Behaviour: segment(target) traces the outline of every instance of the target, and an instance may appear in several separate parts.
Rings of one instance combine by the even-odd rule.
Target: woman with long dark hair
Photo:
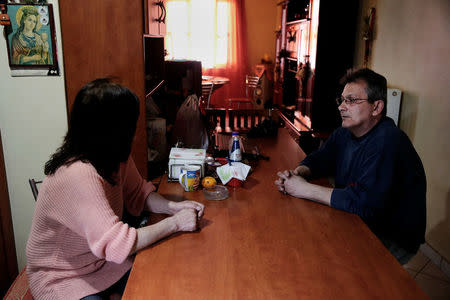
[[[128,89],[108,79],[98,79],[85,85],[76,96],[70,116],[68,131],[62,145],[45,165],[45,178],[40,188],[30,235],[27,246],[27,273],[32,294],[35,299],[100,299],[107,298],[112,294],[122,294],[133,259],[133,254],[164,237],[179,231],[194,231],[197,227],[197,220],[203,216],[204,206],[200,203],[192,201],[171,202],[154,192],[154,186],[141,178],[130,155],[139,112],[139,102],[136,96]],[[155,224],[136,229],[121,221],[125,210],[133,216],[139,216],[143,210],[173,215]]]

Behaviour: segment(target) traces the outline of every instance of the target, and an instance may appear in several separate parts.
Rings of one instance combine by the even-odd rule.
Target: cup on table
[[[181,167],[180,171],[179,180],[180,183],[183,187],[185,191],[194,191],[198,189],[200,181],[200,166],[196,166],[189,165],[182,167]]]

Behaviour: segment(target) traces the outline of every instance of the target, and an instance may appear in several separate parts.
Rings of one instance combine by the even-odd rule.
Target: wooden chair
[[[207,83],[209,84],[203,84],[202,82],[202,101],[206,101],[207,103],[206,108],[209,108],[210,106],[210,102],[211,96],[214,90],[214,88],[215,86],[213,81],[209,82]]]
[[[237,98],[232,98],[228,99],[228,104],[229,108],[234,109],[253,109],[255,108],[254,97],[254,93],[258,91],[257,88],[259,83],[260,77],[256,76],[254,76],[246,75],[245,83],[246,87],[246,92],[245,97]]]
[[[29,182],[32,193],[36,202],[37,199],[38,193],[37,185],[43,182],[41,181],[36,181],[36,180],[32,178],[28,180],[30,181]]]

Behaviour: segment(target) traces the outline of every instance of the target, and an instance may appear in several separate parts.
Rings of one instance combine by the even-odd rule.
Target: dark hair
[[[387,81],[385,77],[377,73],[370,69],[366,68],[360,69],[352,69],[348,70],[346,75],[343,76],[340,82],[343,86],[349,83],[354,83],[360,81],[364,81],[366,84],[366,91],[368,98],[368,102],[372,103],[377,100],[382,100],[384,103],[384,108],[382,112],[382,116],[386,116],[387,102]]]
[[[45,165],[44,174],[54,174],[59,167],[70,164],[78,160],[91,163],[102,178],[114,185],[114,173],[118,171],[120,163],[127,161],[131,151],[131,147],[136,129],[137,120],[139,115],[139,101],[135,94],[125,87],[113,82],[107,78],[95,80],[85,85],[77,94],[70,115],[68,131],[61,146]]]

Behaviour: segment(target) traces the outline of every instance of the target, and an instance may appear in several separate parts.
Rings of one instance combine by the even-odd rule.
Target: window
[[[198,60],[202,62],[202,67],[207,69],[224,67],[232,62],[232,47],[231,34],[230,30],[234,27],[232,17],[231,5],[230,1],[222,0],[168,0],[166,4],[167,16],[165,46],[168,52],[168,59],[181,59]]]

